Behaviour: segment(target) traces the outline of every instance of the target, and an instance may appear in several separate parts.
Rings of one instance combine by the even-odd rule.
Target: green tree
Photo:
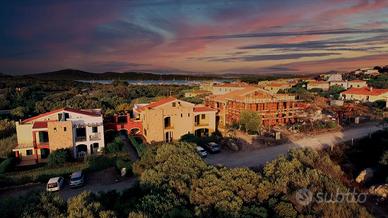
[[[48,166],[51,167],[56,167],[63,166],[66,162],[66,161],[70,159],[69,154],[69,150],[67,149],[59,149],[50,153],[48,159]]]
[[[78,195],[70,199],[69,198],[67,212],[69,218],[76,218],[91,217],[102,218],[111,217],[115,217],[115,215],[113,211],[109,211],[105,210],[104,209],[101,204],[96,200],[96,196],[90,192],[83,192]]]
[[[248,132],[254,133],[259,132],[262,122],[260,114],[258,112],[245,110],[240,113],[240,127],[244,129]]]

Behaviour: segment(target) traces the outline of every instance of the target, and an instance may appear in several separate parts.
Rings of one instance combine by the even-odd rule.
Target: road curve
[[[353,139],[358,139],[367,136],[372,133],[377,131],[383,129],[381,126],[373,125],[370,125],[361,127],[349,129],[343,131],[331,133],[326,133],[318,135],[308,137],[288,143],[276,146],[255,150],[251,151],[231,152],[223,152],[219,154],[214,155],[210,155],[206,160],[206,162],[213,165],[217,165],[219,164],[228,167],[256,167],[274,159],[282,154],[286,154],[291,148],[304,147],[308,147],[316,149],[320,149],[324,147],[330,146],[334,146],[340,143],[352,140]]]

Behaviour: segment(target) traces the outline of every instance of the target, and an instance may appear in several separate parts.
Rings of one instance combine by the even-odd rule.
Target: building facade
[[[193,134],[200,136],[208,135],[216,130],[216,110],[203,106],[197,105],[171,97],[169,97],[149,104],[134,108],[134,114],[136,118],[142,122],[142,134],[147,143],[156,142],[168,142],[180,139],[184,134]]]
[[[370,87],[364,87],[362,88],[352,88],[340,93],[341,98],[345,100],[354,100],[364,102],[374,102],[379,100],[388,102],[388,89],[377,89]]]
[[[276,125],[281,125],[295,122],[297,118],[301,116],[303,111],[302,104],[296,100],[294,96],[279,94],[273,94],[258,87],[247,87],[247,88],[222,95],[218,95],[208,96],[206,99],[206,106],[213,108],[218,110],[218,116],[219,126],[224,127],[232,125],[239,122],[241,112],[245,110],[258,112],[261,116],[262,124],[264,127],[268,127]]]
[[[316,89],[322,89],[324,91],[328,91],[330,87],[330,83],[326,81],[309,81],[307,84],[307,90]]]
[[[82,110],[77,110],[68,108],[64,108],[42,114],[16,123],[17,139],[17,145],[13,150],[15,153],[16,157],[22,160],[37,162],[45,161],[47,158],[50,152],[63,148],[68,148],[72,149],[74,157],[79,157],[88,154],[94,154],[100,152],[105,147],[104,138],[103,118],[100,109]]]

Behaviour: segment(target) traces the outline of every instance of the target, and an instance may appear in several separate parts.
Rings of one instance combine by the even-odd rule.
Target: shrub
[[[12,150],[15,146],[17,143],[17,141],[16,134],[13,135],[5,138],[0,139],[0,157],[8,157],[12,155]]]
[[[106,148],[106,152],[109,153],[117,153],[122,151],[124,145],[123,142],[122,142],[120,137],[116,137],[113,142],[108,144]]]
[[[121,169],[125,168],[126,170],[126,175],[132,175],[132,163],[130,159],[128,158],[130,157],[118,157],[115,162],[115,166],[117,170],[121,171]]]
[[[112,158],[105,156],[89,156],[87,160],[88,170],[93,171],[97,171],[105,169],[110,167],[114,165],[114,161]]]
[[[14,163],[14,158],[8,158],[4,160],[0,163],[0,174],[2,174],[10,170],[12,167]]]
[[[196,136],[193,134],[186,134],[182,136],[181,135],[180,141],[185,142],[198,144],[197,145],[200,143],[201,139],[197,136]]]
[[[51,153],[50,154],[48,158],[48,166],[51,167],[56,167],[63,166],[66,162],[66,161],[70,160],[70,150],[68,149],[60,149],[56,150]]]

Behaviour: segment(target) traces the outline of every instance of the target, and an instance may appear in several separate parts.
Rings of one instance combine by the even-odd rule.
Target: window
[[[148,130],[144,129],[144,135],[147,136],[147,131]]]
[[[201,119],[205,119],[206,115],[204,114],[202,114],[201,117]]]
[[[171,127],[171,118],[170,117],[166,117],[165,119],[164,117],[164,127],[166,128]]]
[[[183,117],[183,114],[181,112],[181,117]]]
[[[176,107],[176,102],[173,102],[172,105],[172,107]]]
[[[188,117],[190,117],[190,113],[188,113]]]
[[[28,149],[30,150],[26,150],[26,155],[29,156],[33,154],[33,153],[32,149]]]
[[[68,131],[67,130],[66,126],[65,128],[64,126],[64,132]]]
[[[97,127],[92,127],[92,131],[93,133],[97,133],[98,129]]]
[[[54,132],[57,132],[57,128],[54,128]]]

